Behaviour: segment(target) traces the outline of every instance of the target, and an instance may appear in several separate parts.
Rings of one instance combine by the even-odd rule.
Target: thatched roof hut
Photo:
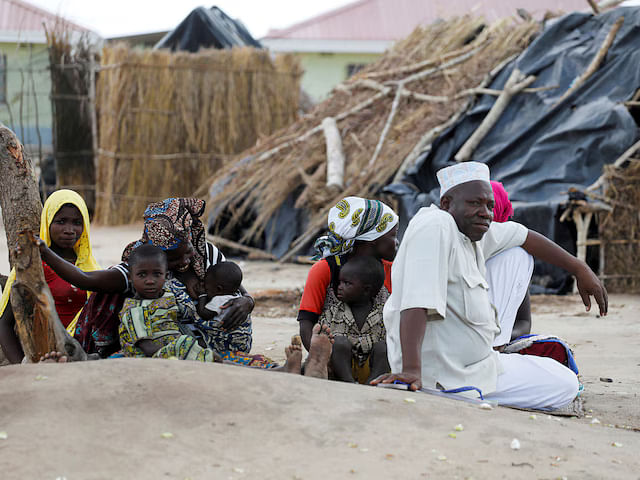
[[[480,18],[466,16],[417,28],[408,38],[399,42],[378,61],[336,88],[331,96],[294,124],[266,139],[228,164],[208,180],[199,193],[208,190],[212,229],[223,236],[270,251],[286,259],[305,248],[325,226],[327,210],[343,196],[381,197],[380,190],[417,157],[430,142],[472,104],[479,88],[485,87],[507,62],[525,49],[541,26],[532,20],[514,24],[512,20],[499,21],[488,25]],[[345,158],[344,188],[326,187],[326,148],[321,122],[328,117],[336,119]]]

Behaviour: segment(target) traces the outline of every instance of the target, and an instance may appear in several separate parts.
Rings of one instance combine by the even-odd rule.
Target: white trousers
[[[533,270],[534,264],[533,257],[520,247],[516,247],[507,250],[493,257],[486,261],[486,278],[489,284],[489,293],[490,301],[496,308],[501,331],[494,341],[494,346],[500,346],[509,343],[511,336],[517,312],[527,293]]]
[[[576,375],[568,368],[551,358],[516,354],[499,354],[503,372],[498,376],[496,391],[484,397],[490,400],[496,401],[500,404],[524,408],[532,408],[546,410],[564,407],[577,396],[579,385]],[[486,275],[489,286],[490,301],[496,308],[501,331],[494,341],[494,347],[509,343],[517,312],[526,294],[531,278],[534,264],[533,257],[519,246],[505,251],[486,261]]]
[[[527,355],[522,355],[517,354],[499,354],[499,360],[504,372],[498,376],[496,391],[484,396],[487,400],[496,401],[500,404],[513,406],[521,408],[532,408],[544,410],[551,410],[564,407],[574,400],[579,390],[579,383],[576,375],[569,369],[552,358]]]

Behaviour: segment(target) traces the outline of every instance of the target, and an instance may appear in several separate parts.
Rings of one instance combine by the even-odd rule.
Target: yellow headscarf
[[[51,239],[49,229],[54,217],[61,207],[67,204],[75,205],[79,210],[83,218],[83,231],[79,239],[74,246],[74,251],[77,257],[75,265],[83,271],[90,271],[99,270],[100,266],[96,261],[93,256],[89,239],[89,230],[90,224],[88,211],[85,203],[83,199],[79,194],[71,190],[63,189],[54,192],[48,197],[43,207],[40,224],[40,238],[45,242],[47,246],[51,247]],[[12,269],[9,276],[0,301],[0,315],[2,315],[8,303],[11,287],[16,277],[15,269]],[[80,312],[76,316],[66,329],[72,335],[73,335]],[[91,292],[87,292],[88,297]]]

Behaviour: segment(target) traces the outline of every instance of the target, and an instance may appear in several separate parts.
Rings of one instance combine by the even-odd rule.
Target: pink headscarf
[[[494,215],[493,221],[500,223],[506,222],[514,213],[508,194],[500,182],[490,181],[493,190],[495,206],[493,211]]]

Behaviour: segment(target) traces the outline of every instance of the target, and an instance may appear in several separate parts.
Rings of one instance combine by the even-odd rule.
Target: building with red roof
[[[291,52],[299,55],[304,68],[303,87],[315,100],[320,100],[328,94],[330,90],[364,65],[374,61],[395,41],[406,37],[418,26],[432,23],[437,20],[470,13],[483,16],[489,21],[509,17],[518,18],[517,9],[524,9],[535,18],[542,18],[547,10],[568,12],[588,8],[588,3],[582,0],[406,0],[359,0],[283,29],[270,30],[260,41],[274,52]]]

